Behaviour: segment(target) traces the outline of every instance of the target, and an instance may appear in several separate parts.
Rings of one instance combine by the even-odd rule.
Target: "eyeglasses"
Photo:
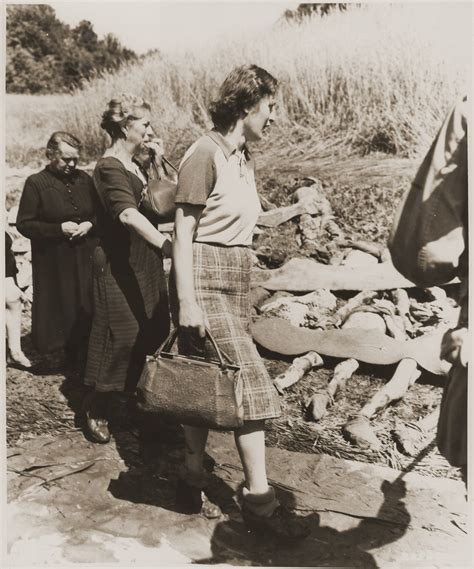
[[[78,162],[79,158],[75,157],[66,157],[60,156],[60,157],[66,164],[70,164],[71,163],[75,165]]]

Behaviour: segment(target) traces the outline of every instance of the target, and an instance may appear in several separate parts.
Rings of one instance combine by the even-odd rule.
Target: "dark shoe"
[[[86,427],[87,433],[92,440],[97,443],[104,444],[108,443],[110,440],[110,434],[107,419],[103,418],[95,418],[91,417],[89,412],[86,412]]]
[[[180,513],[193,514],[200,514],[209,519],[215,519],[222,516],[222,512],[219,506],[209,500],[202,489],[188,484],[185,480],[179,478],[176,491],[176,508]]]
[[[107,444],[110,440],[110,432],[108,426],[108,421],[106,417],[106,406],[104,394],[93,392],[87,395],[85,399],[83,408],[85,420],[85,431],[89,438],[94,442],[101,444]]]
[[[281,538],[289,538],[294,539],[307,537],[310,532],[310,526],[306,519],[292,514],[281,505],[277,507],[271,516],[267,517],[255,514],[244,502],[242,506],[242,516],[247,527],[250,531],[261,532],[268,532]]]

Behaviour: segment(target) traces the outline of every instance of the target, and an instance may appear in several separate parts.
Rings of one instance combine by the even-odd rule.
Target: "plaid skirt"
[[[278,417],[281,413],[279,397],[248,330],[250,319],[250,276],[252,265],[251,251],[245,247],[226,247],[194,242],[193,247],[193,266],[195,294],[197,302],[207,317],[211,333],[219,346],[241,367],[243,385],[244,420],[258,420]],[[215,359],[215,353],[209,341],[201,338],[196,334],[191,334],[179,331],[179,349],[182,354],[205,356]],[[174,281],[170,280],[170,298],[173,321],[177,326],[178,318],[178,306]]]
[[[93,290],[94,310],[84,383],[102,392],[119,391],[133,392],[140,376],[147,354],[153,354],[169,334],[170,321],[167,290],[161,255],[143,240],[134,237],[132,261],[122,262],[119,267],[109,259],[101,246],[95,248],[93,262]]]

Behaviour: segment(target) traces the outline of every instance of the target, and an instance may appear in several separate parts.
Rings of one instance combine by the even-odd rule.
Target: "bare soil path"
[[[462,483],[450,480],[431,479],[412,472],[403,476],[396,470],[329,457],[303,454],[273,448],[268,451],[268,470],[282,502],[308,518],[311,525],[311,536],[297,542],[286,542],[267,536],[248,533],[234,504],[242,476],[231,434],[211,433],[208,449],[215,473],[214,491],[227,514],[221,520],[209,521],[197,516],[187,516],[174,512],[175,472],[182,453],[179,443],[168,436],[166,442],[156,446],[155,461],[146,465],[141,461],[138,441],[130,431],[115,431],[113,443],[105,446],[91,444],[79,433],[39,437],[9,450],[8,469],[9,502],[7,516],[8,564],[124,563],[138,565],[210,564],[341,567],[468,567],[470,541],[463,528],[467,516]]]

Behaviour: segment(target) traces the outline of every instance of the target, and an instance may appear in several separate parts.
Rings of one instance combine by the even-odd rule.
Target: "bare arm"
[[[147,242],[156,247],[162,249],[164,255],[170,256],[171,250],[171,245],[170,240],[166,237],[153,226],[149,220],[136,209],[130,207],[123,210],[118,217],[121,223],[128,228],[133,230]]]
[[[193,276],[193,250],[192,245],[194,232],[203,208],[199,205],[182,204],[177,207],[176,212],[173,245],[173,264],[179,304],[179,326],[185,328],[198,328],[200,337],[205,337],[205,327],[207,323],[204,315],[196,300]]]

